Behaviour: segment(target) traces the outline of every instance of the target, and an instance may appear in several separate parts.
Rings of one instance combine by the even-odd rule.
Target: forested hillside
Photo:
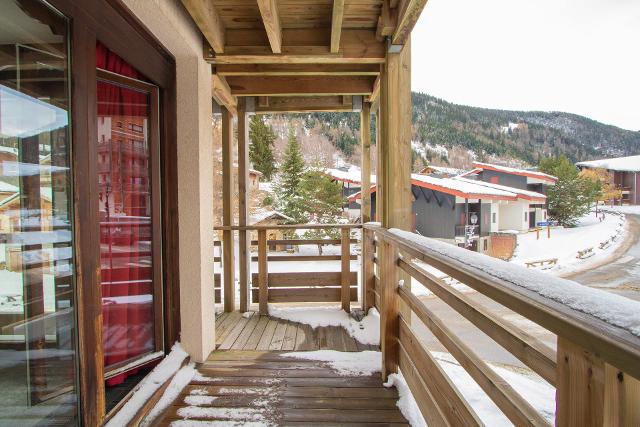
[[[630,131],[603,124],[579,115],[559,112],[533,112],[487,109],[453,104],[426,94],[413,92],[412,96],[413,102],[413,143],[415,168],[425,163],[467,167],[473,160],[496,161],[518,165],[536,165],[541,156],[552,156],[563,154],[574,161],[603,157],[630,155],[640,153],[640,131]],[[305,134],[322,139],[334,146],[346,159],[358,153],[359,115],[355,113],[315,113],[290,116],[275,116],[267,121],[283,125],[293,122],[299,127],[303,127]]]

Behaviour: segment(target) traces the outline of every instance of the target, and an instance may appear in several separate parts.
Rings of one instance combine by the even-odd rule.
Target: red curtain
[[[147,135],[149,111],[149,97],[147,93],[138,91],[109,82],[99,81],[97,86],[98,118],[98,171],[101,239],[101,285],[103,309],[103,329],[104,361],[106,367],[126,361],[154,350],[153,281],[151,247],[151,218],[149,157]],[[144,80],[143,76],[129,64],[99,43],[96,49],[97,67],[129,77]],[[107,380],[108,385],[120,384],[134,370]]]

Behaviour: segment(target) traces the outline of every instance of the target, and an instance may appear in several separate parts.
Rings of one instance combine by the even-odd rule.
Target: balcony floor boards
[[[300,426],[304,425],[325,426],[409,426],[396,405],[398,394],[396,388],[384,388],[379,374],[363,376],[341,375],[325,362],[284,357],[283,353],[290,351],[309,351],[327,349],[342,351],[379,350],[376,346],[361,345],[340,327],[312,328],[306,325],[281,320],[253,313],[244,317],[238,313],[223,313],[216,320],[216,349],[204,363],[198,365],[198,374],[184,389],[158,422],[162,426],[181,425],[181,421],[188,420],[188,425],[207,425],[228,424],[239,425]]]

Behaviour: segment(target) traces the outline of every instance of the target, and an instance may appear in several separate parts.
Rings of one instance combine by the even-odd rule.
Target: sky
[[[412,34],[412,90],[429,93],[452,103],[500,109],[558,111],[574,113],[623,128],[640,131],[640,0],[429,0]]]

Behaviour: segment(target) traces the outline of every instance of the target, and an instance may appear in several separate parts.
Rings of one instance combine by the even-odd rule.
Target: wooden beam
[[[261,114],[289,112],[289,113],[304,112],[331,112],[342,111],[346,112],[353,111],[352,101],[345,105],[342,96],[316,96],[312,97],[300,96],[285,97],[275,96],[273,97],[259,97],[259,102],[256,108],[256,113]]]
[[[367,98],[367,102],[371,103],[372,104],[377,105],[379,99],[380,91],[380,76],[379,74],[374,82],[372,91],[371,95]]]
[[[344,13],[344,0],[334,0],[333,3],[332,18],[331,35],[330,52],[335,53],[339,52],[340,45],[340,41],[342,29],[342,24]]]
[[[341,296],[342,308],[345,312],[350,313],[350,297],[351,291],[350,286],[351,284],[349,279],[351,275],[350,268],[350,229],[341,229],[341,273],[340,277],[341,291]]]
[[[371,93],[373,86],[374,78],[370,76],[323,76],[319,77],[307,76],[286,77],[278,76],[263,77],[231,76],[227,79],[232,94],[239,96],[280,96],[303,95],[313,96],[320,95],[367,95]]]
[[[233,214],[232,203],[234,191],[232,168],[234,159],[233,152],[233,116],[226,108],[222,108],[222,167],[223,185],[222,189],[223,193],[223,225],[228,226],[233,225]],[[224,312],[231,312],[235,310],[235,289],[234,234],[232,230],[223,230],[223,258],[224,280]]]
[[[226,108],[232,115],[237,116],[237,98],[231,94],[231,90],[225,78],[214,74],[212,76],[212,96],[215,101],[220,105]]]
[[[268,271],[267,248],[266,230],[258,230],[258,258],[259,290],[259,313],[263,315],[268,315]]]
[[[238,170],[238,226],[246,226],[248,223],[248,196],[249,168],[249,132],[247,106],[248,98],[240,98],[238,106],[238,119],[237,123],[238,129],[238,150],[237,154]],[[239,275],[240,297],[240,312],[246,312],[249,307],[249,294],[250,268],[251,262],[249,242],[248,234],[247,230],[239,230]]]
[[[230,76],[294,76],[298,75],[302,76],[335,75],[359,75],[378,76],[380,73],[380,68],[378,64],[220,64],[215,66],[215,73],[221,77]]]
[[[273,53],[281,53],[282,43],[282,35],[277,3],[276,0],[257,0],[258,5],[267,36]]]
[[[225,44],[225,28],[224,24],[216,10],[212,1],[206,0],[182,0],[183,4],[210,45],[216,54],[223,53]]]
[[[397,16],[397,9],[393,8],[392,10],[390,3],[390,0],[384,0],[382,5],[382,9],[381,14],[378,20],[376,31],[376,38],[381,41],[384,37],[392,35],[395,28],[396,28]]]
[[[268,38],[259,32],[243,29],[227,30],[228,43],[225,47],[225,53],[212,56],[205,55],[205,60],[215,64],[247,64],[318,63],[323,64],[340,63],[344,64],[353,63],[360,64],[383,63],[386,51],[386,44],[376,39],[374,31],[365,29],[355,29],[343,30],[341,34],[339,53],[331,53],[329,31],[323,27],[314,29],[282,29],[282,48],[280,54],[274,54],[271,49]]]
[[[391,45],[403,45],[407,43],[410,38],[410,35],[428,0],[407,0],[406,5],[398,18],[398,23],[391,40]]]

